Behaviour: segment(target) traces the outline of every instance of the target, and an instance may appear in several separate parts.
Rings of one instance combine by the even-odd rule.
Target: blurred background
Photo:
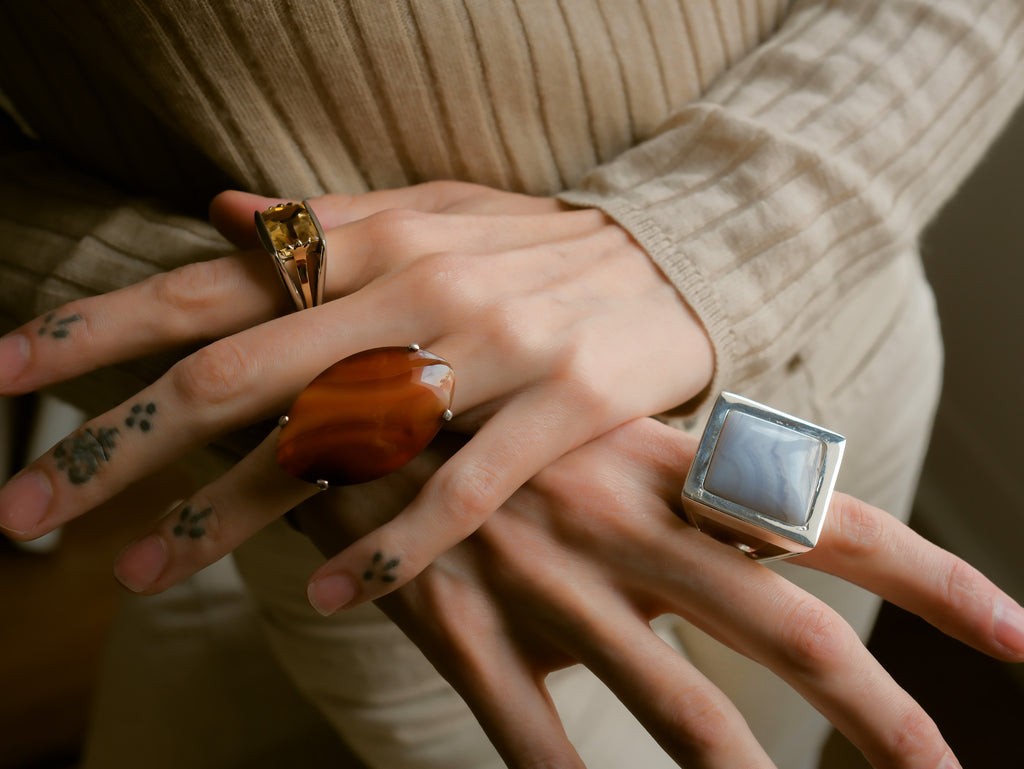
[[[923,472],[912,525],[934,541],[978,566],[1019,601],[1024,600],[1024,449],[1024,411],[1018,399],[1024,388],[1024,141],[1023,109],[980,167],[925,234],[925,263],[938,299],[946,346],[946,378],[931,449]],[[159,509],[180,496],[185,474],[173,467],[64,529],[52,552],[30,554],[0,539],[0,759],[0,769],[68,769],[76,765],[102,645],[120,591],[110,572],[117,551],[146,525],[132,511]],[[961,646],[893,606],[884,607],[870,647],[892,674],[935,718],[966,768],[1024,767],[1024,670],[990,660]],[[837,735],[827,748],[821,769],[860,769],[868,765]],[[8,402],[16,421],[20,409]]]

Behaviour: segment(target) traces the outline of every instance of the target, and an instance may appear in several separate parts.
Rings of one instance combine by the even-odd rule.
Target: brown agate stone
[[[438,356],[414,347],[385,347],[357,353],[331,366],[304,389],[289,411],[277,442],[277,461],[287,473],[310,482],[326,481],[331,485],[355,484],[379,478],[403,466],[427,446],[443,424],[452,401],[455,375],[450,365]]]

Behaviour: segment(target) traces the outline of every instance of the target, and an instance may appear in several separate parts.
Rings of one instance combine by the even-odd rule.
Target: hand
[[[675,760],[688,767],[771,767],[737,710],[714,685],[652,632],[647,621],[666,612],[679,615],[730,647],[767,666],[793,686],[853,741],[876,767],[932,768],[957,765],[934,723],[870,655],[851,628],[833,610],[772,571],[691,528],[678,517],[681,488],[697,441],[651,420],[635,420],[572,452],[532,479],[471,537],[442,556],[405,588],[377,601],[465,698],[510,766],[581,766],[542,685],[545,674],[578,661],[586,665],[612,689]],[[1003,660],[1024,662],[1021,638],[1000,628],[1024,622],[1024,610],[966,563],[932,545],[881,510],[837,492],[818,547],[792,562],[839,576],[895,602],[979,650]],[[426,455],[396,477],[314,498],[302,514],[302,525],[328,556],[400,509],[434,468]]]
[[[26,325],[3,340],[4,393],[25,392],[127,358],[216,338],[151,385],[64,440],[0,491],[0,525],[15,538],[32,538],[88,510],[171,460],[234,429],[281,413],[310,380],[329,365],[362,349],[415,342],[451,361],[456,371],[454,428],[478,432],[434,475],[404,511],[336,556],[331,573],[349,575],[350,594],[324,593],[317,600],[351,603],[374,598],[409,581],[441,553],[476,529],[522,483],[563,454],[631,418],[663,411],[696,396],[711,380],[712,356],[706,336],[677,293],[624,231],[595,210],[566,211],[558,202],[456,183],[436,183],[358,196],[328,196],[312,202],[328,233],[327,299],[323,306],[280,317],[286,299],[266,254],[254,251],[185,267],[107,295],[72,303]],[[140,591],[160,590],[206,564],[316,491],[267,465],[268,442],[161,522],[136,548],[148,553],[149,573],[131,569],[134,550],[124,554],[119,572],[126,583]],[[253,240],[251,214],[274,201],[234,192],[215,201],[212,218],[238,241]],[[401,560],[393,583],[368,586],[355,580],[378,551]]]

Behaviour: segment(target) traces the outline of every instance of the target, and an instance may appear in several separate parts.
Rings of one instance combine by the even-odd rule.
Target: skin
[[[310,580],[309,599],[323,613],[377,599],[464,695],[510,766],[578,766],[543,689],[543,674],[579,659],[610,684],[673,756],[691,766],[771,766],[731,704],[697,672],[651,637],[647,619],[674,612],[779,673],[849,736],[877,766],[936,767],[953,758],[931,721],[883,671],[836,614],[768,570],[687,527],[678,517],[678,494],[693,448],[686,436],[641,417],[695,397],[709,382],[714,361],[706,338],[684,303],[625,234],[595,211],[564,211],[557,203],[460,184],[434,184],[355,197],[334,196],[314,202],[332,253],[325,306],[286,316],[282,291],[265,254],[250,252],[177,270],[111,294],[75,303],[30,323],[0,342],[4,393],[26,392],[122,359],[215,338],[135,397],[92,421],[0,489],[0,525],[14,537],[31,538],[81,514],[162,465],[229,430],[281,413],[309,380],[336,360],[361,349],[416,341],[452,362],[457,373],[454,429],[464,435],[411,484],[393,479],[378,481],[388,514],[375,518],[364,511],[379,492],[332,490],[313,501],[336,510],[330,527],[309,529],[330,559]],[[1019,661],[1024,653],[1020,607],[965,564],[928,544],[883,513],[839,495],[821,546],[801,560],[891,598],[989,654]],[[147,594],[165,589],[230,551],[261,527],[317,494],[316,487],[289,477],[273,461],[276,430],[234,468],[194,494],[120,554],[115,571],[128,588]],[[274,201],[233,193],[214,202],[213,221],[242,249],[252,243],[251,212]],[[391,484],[417,492],[394,496]]]

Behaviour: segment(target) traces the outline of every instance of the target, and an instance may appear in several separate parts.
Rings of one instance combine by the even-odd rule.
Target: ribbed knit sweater
[[[294,198],[399,186],[432,179],[462,179],[602,208],[633,234],[698,314],[715,345],[717,384],[738,388],[779,371],[811,342],[821,324],[856,286],[913,246],[921,229],[983,153],[1024,92],[1024,4],[1017,0],[635,0],[74,0],[10,4],[0,34],[0,88],[20,130],[10,124],[0,170],[0,304],[7,327],[75,297],[117,287],[178,264],[223,253],[226,247],[200,216],[210,196],[226,186]],[[144,367],[100,374],[75,392],[92,408],[108,406],[158,370]]]

